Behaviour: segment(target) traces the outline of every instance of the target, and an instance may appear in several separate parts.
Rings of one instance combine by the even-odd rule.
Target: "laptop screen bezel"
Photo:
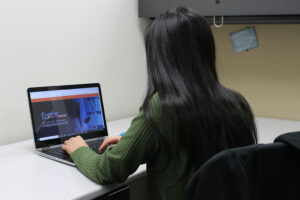
[[[107,136],[108,135],[107,128],[106,120],[105,116],[103,98],[102,100],[102,95],[101,88],[99,83],[90,83],[88,84],[65,85],[55,86],[35,87],[32,87],[27,89],[27,93],[28,97],[30,112],[32,125],[34,137],[35,145],[36,148],[40,148],[52,146],[61,144],[66,140],[70,138],[71,137],[65,137],[61,138],[42,141],[38,141],[37,134],[35,127],[34,121],[32,104],[30,94],[31,92],[50,91],[55,90],[76,89],[82,88],[97,87],[99,91],[99,94],[101,103],[101,107],[103,116],[104,126],[105,126],[103,130],[99,131],[95,131],[90,133],[88,133],[81,135],[84,139],[89,139]]]

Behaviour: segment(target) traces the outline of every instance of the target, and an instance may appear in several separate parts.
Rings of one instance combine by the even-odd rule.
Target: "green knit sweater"
[[[183,199],[185,185],[194,172],[194,170],[183,180],[176,184],[175,184],[186,166],[187,156],[186,152],[182,149],[178,148],[178,153],[169,166],[165,170],[167,158],[165,147],[160,143],[154,131],[149,124],[145,117],[143,110],[141,108],[139,113],[133,120],[129,129],[127,130],[125,135],[121,138],[120,142],[111,149],[106,151],[102,154],[98,154],[86,147],[82,147],[78,149],[71,154],[71,157],[80,171],[86,176],[97,183],[102,184],[118,183],[123,182],[127,179],[127,177],[136,171],[140,164],[147,163],[147,176],[149,196],[149,200],[170,200]],[[171,124],[174,124],[174,116],[162,117],[163,115],[159,101],[158,95],[154,95],[150,102],[151,113],[153,114],[155,120],[168,139],[173,142],[176,142],[176,137],[171,137],[176,135],[176,128]]]

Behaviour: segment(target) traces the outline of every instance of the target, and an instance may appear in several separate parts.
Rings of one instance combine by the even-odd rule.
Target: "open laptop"
[[[28,88],[27,92],[28,96],[35,143],[36,153],[41,156],[74,166],[75,166],[70,157],[66,152],[61,149],[63,142],[71,137],[79,135],[83,137],[91,149],[98,153],[98,150],[104,139],[108,135],[104,112],[103,104],[100,87],[100,84],[96,83],[90,84],[70,85]]]

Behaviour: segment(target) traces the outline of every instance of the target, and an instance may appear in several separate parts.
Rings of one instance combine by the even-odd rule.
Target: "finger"
[[[109,145],[114,144],[115,144],[119,141],[117,137],[109,137],[111,138],[106,138],[102,144],[99,148],[99,151],[102,153],[104,149],[108,147]]]
[[[62,150],[66,151],[66,145],[64,145],[60,148],[62,148]]]
[[[102,152],[108,145],[108,143],[110,139],[110,137],[106,137],[101,145],[98,150],[101,154]]]
[[[77,140],[77,138],[75,137],[73,137],[69,139],[68,142],[73,142]]]
[[[80,136],[78,136],[75,138],[79,141],[85,142],[85,140]]]
[[[100,152],[100,154],[107,145],[107,143],[109,139],[109,137],[106,137],[100,146],[98,150]]]

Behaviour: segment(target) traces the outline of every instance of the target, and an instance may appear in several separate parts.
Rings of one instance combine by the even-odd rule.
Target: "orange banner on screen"
[[[92,93],[90,94],[84,94],[76,95],[62,96],[54,97],[42,98],[32,99],[31,102],[42,102],[49,101],[62,100],[71,99],[80,98],[95,97],[100,95],[97,93]]]

